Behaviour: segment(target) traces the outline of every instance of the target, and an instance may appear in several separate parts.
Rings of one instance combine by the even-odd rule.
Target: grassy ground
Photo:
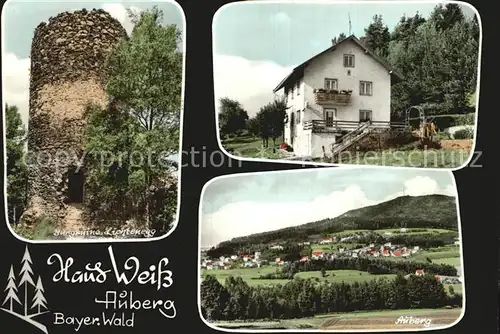
[[[261,275],[276,272],[276,267],[272,266],[266,266],[268,267],[256,268],[243,268],[239,269],[202,271],[202,277],[208,274],[213,275],[218,279],[221,284],[224,284],[227,277],[231,276],[236,277],[240,277],[251,286],[270,286],[279,284],[283,285],[291,281],[286,279],[256,279]],[[397,276],[393,274],[379,275],[373,275],[366,272],[354,270],[335,270],[331,271],[326,271],[326,276],[322,278],[321,271],[303,272],[298,273],[294,276],[297,278],[306,279],[310,278],[318,282],[337,282],[335,283],[345,282],[350,284],[356,282],[365,282],[370,280],[383,278],[392,279]],[[462,293],[462,284],[453,284],[455,294],[456,293]],[[450,285],[445,285],[445,290],[449,293],[448,286]]]
[[[262,330],[269,329],[329,329],[333,330],[346,329],[364,329],[368,330],[381,329],[405,329],[410,328],[406,325],[396,325],[395,323],[400,316],[411,316],[419,318],[431,319],[434,326],[445,326],[451,324],[459,318],[461,311],[460,307],[453,309],[418,309],[390,310],[366,312],[336,313],[315,316],[310,318],[294,319],[275,321],[251,321],[217,322],[213,324],[218,327],[232,329],[258,329]]]
[[[453,147],[453,145],[448,145],[441,149],[429,149],[425,150],[419,149],[392,150],[376,151],[366,153],[360,152],[344,152],[341,154],[340,161],[334,163],[343,164],[372,165],[389,166],[425,167],[430,168],[452,168],[461,166],[467,161],[471,154],[471,149],[467,148]],[[274,153],[272,147],[272,141],[269,141],[270,148],[263,148],[262,140],[248,135],[244,135],[224,140],[222,144],[224,148],[234,155],[242,157],[255,158],[282,159],[286,157],[279,150],[279,146],[282,142],[282,138],[277,139]],[[321,159],[316,159],[315,161],[328,163],[333,161]]]
[[[222,144],[225,149],[230,153],[236,156],[243,157],[256,158],[279,159],[285,158],[284,157],[279,149],[282,140],[277,138],[275,145],[275,152],[273,152],[272,144],[272,140],[269,140],[269,147],[264,149],[262,139],[246,135],[232,138],[224,140]]]
[[[279,280],[257,279],[259,276],[267,274],[276,272],[277,267],[273,266],[267,266],[259,268],[246,268],[223,270],[202,270],[202,276],[208,275],[214,275],[223,285],[227,277],[231,276],[236,277],[240,277],[251,286],[265,285],[284,284],[290,281],[288,280]]]
[[[394,229],[384,229],[376,230],[377,233],[383,234],[387,232],[389,232],[403,235],[410,234],[435,234],[452,232],[452,231],[444,229],[425,228],[426,231],[417,231],[423,229],[410,229],[409,228],[407,232],[400,232],[400,228],[396,228]]]
[[[45,240],[52,236],[55,230],[55,224],[48,218],[43,217],[35,221],[30,228],[23,226],[19,225],[13,226],[13,231],[19,236],[31,240]]]
[[[428,257],[434,263],[443,263],[450,264],[454,266],[460,266],[460,251],[459,247],[455,247],[455,249],[448,249],[446,248],[441,251],[424,251],[416,255],[416,256],[412,258],[416,261],[426,261]]]
[[[276,271],[276,267],[272,266],[265,266],[267,267],[255,268],[247,268],[224,270],[202,270],[202,277],[208,274],[213,275],[223,284],[228,276],[240,277],[251,286],[285,284],[289,282],[289,280],[283,279],[258,279],[259,276],[264,274],[273,273]],[[347,283],[359,282],[363,282],[384,277],[391,279],[397,275],[373,275],[366,272],[354,270],[335,270],[333,271],[327,271],[325,277],[322,277],[320,271],[304,272],[297,273],[295,277],[304,279],[311,278],[318,281],[339,282],[343,281]]]
[[[384,235],[384,233],[389,232],[399,235],[405,235],[409,234],[413,235],[430,234],[438,234],[443,233],[456,232],[458,237],[458,232],[444,229],[436,229],[430,228],[424,229],[427,231],[420,231],[423,229],[416,229],[415,228],[413,232],[412,229],[408,229],[408,232],[401,233],[399,228],[392,229],[381,229],[372,231],[379,234]],[[339,248],[351,249],[356,248],[358,244],[354,242],[355,243],[343,243],[321,244],[312,244],[311,247],[313,251],[334,252]],[[348,230],[331,234],[330,236],[344,237],[350,235],[361,232],[368,232],[371,230]],[[457,250],[458,252],[458,247],[455,247]]]
[[[374,165],[387,166],[439,168],[453,168],[461,166],[467,161],[471,154],[471,150],[461,150],[441,149],[439,150],[416,150],[400,151],[388,150],[380,152],[371,152],[368,154],[359,153],[345,154],[340,159],[339,164]]]
[[[336,252],[338,248],[338,247],[346,249],[352,249],[356,248],[358,244],[354,243],[335,243],[333,244],[312,244],[311,247],[312,251],[329,252]]]
[[[320,271],[306,272],[301,272],[296,274],[295,277],[297,277],[305,279],[310,278],[315,279],[320,281],[337,282],[341,282],[343,281],[347,283],[362,282],[368,281],[384,277],[388,279],[392,279],[397,276],[392,274],[382,275],[373,275],[366,272],[354,270],[334,270],[332,271],[326,271],[326,277],[322,277]]]

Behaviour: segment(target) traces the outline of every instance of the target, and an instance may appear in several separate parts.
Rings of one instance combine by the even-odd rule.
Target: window
[[[348,54],[344,54],[344,67],[354,67],[354,55]]]
[[[364,122],[371,121],[372,119],[372,111],[370,110],[360,110],[360,122]]]
[[[326,78],[325,81],[325,89],[328,90],[337,90],[338,88],[338,83],[337,79]]]
[[[296,88],[297,90],[297,95],[300,95],[300,89],[301,81],[297,82]]]
[[[297,110],[296,114],[297,112],[296,123],[299,124],[300,124],[301,120],[301,113],[300,115],[301,110]]]
[[[337,109],[325,109],[325,116],[326,126],[328,127],[332,127],[337,117]]]
[[[372,82],[364,81],[360,81],[360,95],[372,96]]]

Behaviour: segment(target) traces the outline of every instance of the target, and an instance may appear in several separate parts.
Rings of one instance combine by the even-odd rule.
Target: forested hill
[[[303,241],[312,235],[319,235],[347,230],[362,229],[374,230],[379,229],[404,227],[411,228],[441,228],[453,230],[458,230],[458,221],[455,197],[440,195],[427,195],[425,196],[403,196],[375,205],[352,210],[334,218],[330,218],[287,228],[235,238],[229,241],[222,242],[219,246],[234,245],[262,244],[283,241]]]

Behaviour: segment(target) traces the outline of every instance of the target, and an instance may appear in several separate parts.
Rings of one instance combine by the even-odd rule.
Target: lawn
[[[449,262],[454,261],[449,259],[456,259],[456,264],[451,264],[455,266],[460,266],[460,254],[458,246],[455,250],[444,250],[440,252],[434,252],[424,251],[413,257],[414,261],[426,261],[427,258],[431,259],[433,263],[445,263]]]
[[[305,279],[310,278],[322,281],[335,282],[339,283],[343,281],[347,283],[362,282],[370,281],[370,280],[382,278],[392,279],[397,276],[393,274],[381,275],[373,275],[366,272],[354,270],[334,270],[332,271],[326,271],[326,277],[322,277],[320,271],[306,272],[301,272],[296,274],[295,277],[297,277]]]
[[[272,140],[269,140],[269,147],[264,149],[262,139],[253,137],[248,135],[244,136],[234,137],[223,141],[222,146],[230,153],[236,156],[241,157],[257,158],[278,159],[283,159],[284,157],[282,153],[279,148],[282,142],[282,138],[276,140],[275,152],[273,152],[272,144]]]
[[[324,314],[308,318],[293,319],[272,321],[243,321],[217,322],[213,324],[218,327],[232,329],[258,329],[262,330],[269,329],[338,329],[358,329],[363,328],[367,330],[380,329],[390,330],[396,328],[394,324],[397,319],[402,316],[411,316],[421,318],[430,318],[437,324],[444,325],[451,324],[459,318],[461,311],[460,307],[452,309],[413,309],[391,310],[361,312],[339,313]]]
[[[247,268],[223,270],[202,270],[202,277],[208,274],[213,275],[223,284],[224,284],[227,277],[231,276],[236,277],[240,277],[251,286],[285,284],[291,281],[290,280],[284,279],[258,279],[259,276],[276,272],[276,266],[265,266],[267,267],[255,268]],[[341,282],[343,281],[347,283],[368,281],[374,279],[385,277],[391,279],[397,275],[373,275],[366,272],[354,270],[336,270],[332,271],[327,271],[327,277],[322,277],[320,271],[306,272],[301,272],[296,274],[295,277],[304,279],[311,278],[315,280],[333,282]]]
[[[331,244],[313,244],[312,243],[311,248],[313,252],[317,251],[324,252],[337,252],[338,248],[338,247],[346,249],[353,249],[357,247],[359,245],[356,243],[333,243]]]
[[[417,228],[413,229],[409,228],[407,232],[400,232],[400,228],[395,228],[393,229],[382,229],[374,231],[380,234],[383,234],[387,232],[394,233],[400,235],[413,234],[411,235],[426,234],[438,234],[443,233],[456,232],[458,237],[458,232],[450,230],[443,229],[423,228],[427,231],[421,231],[422,229],[421,228]]]
[[[290,281],[288,280],[279,280],[257,279],[259,276],[267,274],[276,272],[277,267],[273,266],[267,266],[259,268],[244,268],[224,270],[202,270],[202,278],[206,275],[214,275],[223,285],[227,277],[231,276],[236,277],[240,277],[251,286],[263,285],[284,284]]]
[[[338,164],[376,165],[381,166],[419,167],[434,168],[453,168],[461,166],[467,161],[471,154],[471,150],[461,150],[443,149],[433,150],[408,150],[402,151],[388,150],[380,152],[370,152],[366,153],[358,152],[353,153],[343,152]]]
[[[461,265],[461,260],[460,256],[456,256],[458,257],[441,258],[433,260],[433,263],[442,264],[447,264],[456,267],[460,267]]]
[[[363,152],[342,152],[340,160],[334,164],[348,164],[390,166],[424,167],[433,168],[453,168],[461,166],[467,161],[471,154],[471,150],[463,148],[454,148],[452,144],[445,147],[447,148],[421,150],[417,149],[374,151],[365,153]],[[230,153],[236,156],[252,158],[278,159],[282,159],[286,158],[279,148],[283,138],[277,138],[275,145],[276,150],[273,153],[272,144],[272,140],[269,141],[269,148],[263,148],[262,141],[260,138],[247,135],[240,136],[226,139],[222,142],[222,146]],[[313,161],[332,163],[329,159],[316,159]]]

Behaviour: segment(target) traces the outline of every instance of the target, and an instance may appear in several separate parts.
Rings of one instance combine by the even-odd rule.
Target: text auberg
[[[431,325],[432,321],[431,319],[423,318],[419,318],[411,316],[401,316],[396,320],[395,324],[399,324],[404,325],[404,324],[415,325],[423,325],[424,327],[428,327]]]

